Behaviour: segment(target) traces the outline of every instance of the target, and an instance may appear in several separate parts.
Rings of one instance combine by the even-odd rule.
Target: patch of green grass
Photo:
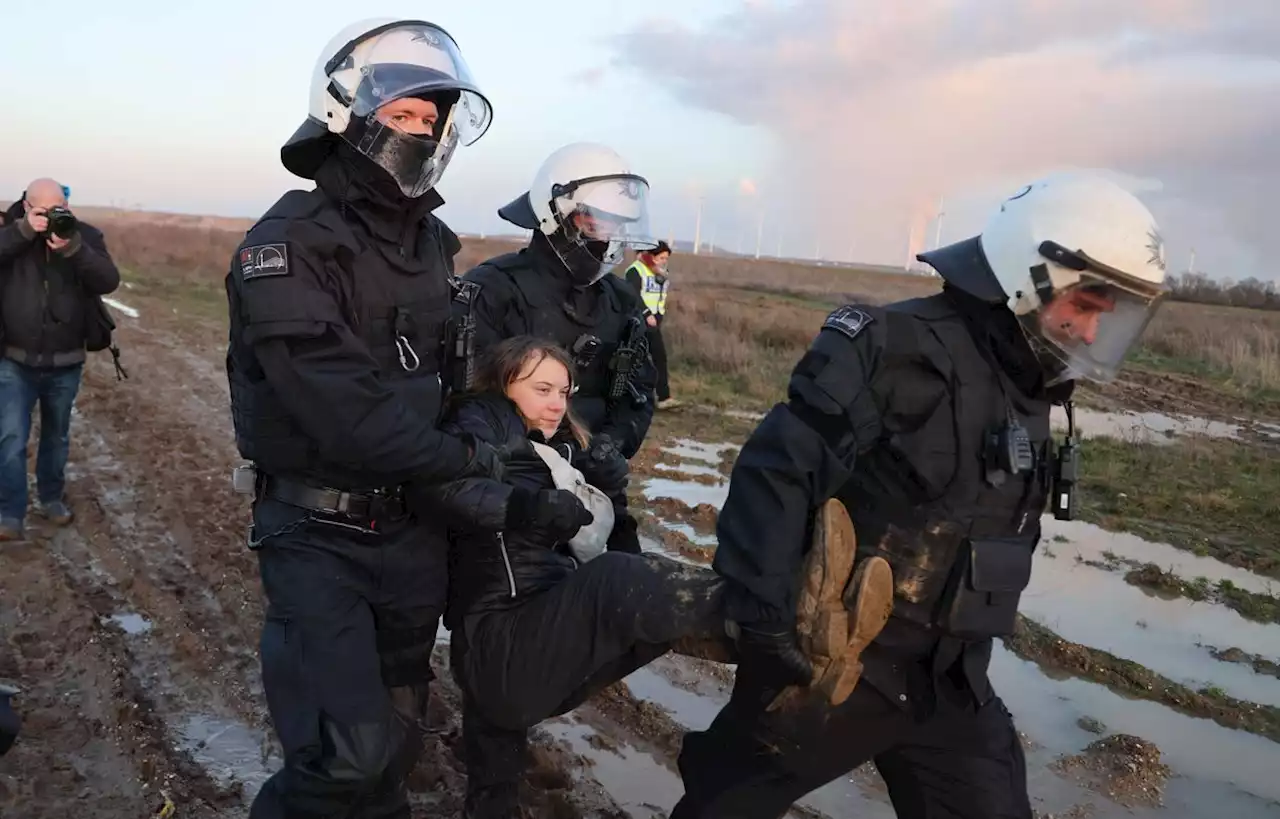
[[[1204,577],[1186,580],[1171,571],[1166,571],[1153,563],[1137,564],[1125,574],[1125,580],[1131,584],[1148,588],[1172,597],[1182,597],[1195,601],[1211,601],[1235,610],[1247,619],[1265,623],[1280,623],[1280,598],[1267,594],[1252,592],[1235,586],[1231,581],[1224,579],[1214,586]]]
[[[1263,381],[1253,378],[1244,377],[1228,368],[1207,358],[1190,355],[1178,355],[1161,352],[1144,346],[1133,351],[1126,365],[1131,368],[1153,372],[1186,376],[1208,384],[1232,396],[1261,404],[1269,404],[1280,402],[1280,390]]]
[[[132,285],[130,292],[162,302],[183,315],[224,324],[227,320],[227,307],[226,292],[221,279],[196,280],[168,275],[160,271],[150,271],[142,272],[135,269],[126,268],[121,270],[122,281]]]
[[[1224,439],[1184,438],[1176,445],[1136,444],[1101,437],[1088,439],[1081,447],[1081,517],[1113,530],[1124,530],[1280,579],[1280,471],[1275,462],[1275,452]]]
[[[1280,743],[1280,707],[1235,699],[1214,685],[1195,691],[1139,664],[1098,649],[1067,641],[1048,628],[1020,614],[1015,632],[1003,639],[1006,647],[1018,656],[1047,668],[1064,671],[1074,676],[1099,683],[1118,693],[1159,703],[1185,714],[1210,719],[1225,727],[1247,731]]]

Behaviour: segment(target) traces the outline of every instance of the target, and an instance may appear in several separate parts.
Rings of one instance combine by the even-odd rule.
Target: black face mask
[[[356,152],[365,156],[388,175],[403,196],[409,199],[418,199],[433,187],[440,175],[437,169],[449,162],[457,140],[447,140],[444,145],[433,134],[413,135],[381,123],[371,114],[363,118],[351,120],[344,136],[350,145],[357,146]],[[431,98],[438,106],[441,118],[435,127],[438,132],[443,128],[452,107],[452,100]]]
[[[576,241],[567,239],[561,230],[551,237],[551,245],[565,267],[575,285],[582,287],[588,286],[602,277],[602,260],[608,252],[609,242],[592,240]]]
[[[426,193],[437,182],[435,169],[441,162],[447,162],[450,152],[441,153],[441,143],[427,135],[413,135],[375,123],[376,133],[371,137],[366,136],[360,143],[361,152],[390,176],[405,197],[415,199]]]

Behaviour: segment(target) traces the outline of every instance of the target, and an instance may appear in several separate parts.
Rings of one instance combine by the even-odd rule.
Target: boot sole
[[[831,498],[819,509],[815,519],[813,542],[805,564],[805,581],[797,606],[797,635],[799,645],[814,666],[814,677],[807,689],[792,687],[783,692],[770,706],[770,710],[796,703],[807,690],[818,694],[831,705],[842,704],[854,690],[863,670],[860,655],[878,636],[892,613],[893,599],[892,571],[887,561],[877,556],[866,558],[854,568],[857,544],[854,526],[843,503]]]

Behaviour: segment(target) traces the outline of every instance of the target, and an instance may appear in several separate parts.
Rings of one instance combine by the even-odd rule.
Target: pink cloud
[[[759,187],[787,199],[787,207],[817,238],[830,237],[832,245],[852,230],[865,254],[876,261],[901,262],[910,221],[924,203],[981,190],[996,195],[1032,176],[1067,166],[1103,167],[1164,182],[1162,192],[1144,194],[1164,222],[1176,263],[1179,249],[1196,245],[1201,268],[1213,266],[1219,275],[1271,275],[1259,250],[1270,235],[1271,192],[1280,187],[1280,156],[1270,136],[1280,132],[1280,15],[1274,0],[1237,0],[1228,15],[1205,0],[900,0],[851,3],[838,0],[799,0],[784,7],[755,4],[703,31],[666,27],[643,48],[622,48],[619,59],[673,90],[683,101],[769,130],[780,144],[778,165]],[[1228,229],[1207,235],[1205,214]],[[963,213],[948,214],[948,224],[964,225]]]

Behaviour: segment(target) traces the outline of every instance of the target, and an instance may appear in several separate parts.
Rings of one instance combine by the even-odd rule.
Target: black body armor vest
[[[318,191],[286,193],[247,234],[244,246],[289,241],[291,250],[318,272],[322,291],[337,302],[343,319],[376,360],[382,385],[403,395],[406,404],[416,407],[426,416],[438,420],[443,398],[440,374],[447,363],[445,339],[453,290],[452,268],[436,220],[424,219],[418,246],[426,258],[425,269],[409,273],[389,259],[398,249],[357,233],[334,204]],[[241,454],[267,473],[298,478],[340,489],[378,488],[372,476],[362,476],[345,464],[324,462],[311,438],[298,426],[267,382],[250,346],[243,341],[246,320],[233,270],[227,282],[230,308],[230,343],[227,362],[236,439]],[[299,281],[298,298],[306,298],[318,285]]]
[[[608,409],[607,397],[611,378],[609,364],[627,332],[628,313],[619,288],[627,285],[614,275],[606,275],[593,287],[598,289],[594,309],[583,315],[575,315],[558,289],[548,286],[546,274],[533,268],[528,257],[516,252],[497,257],[484,264],[503,272],[519,297],[514,304],[514,313],[519,316],[523,328],[506,327],[511,334],[529,334],[553,340],[574,357],[577,371],[577,390],[571,398],[571,408],[592,432],[598,432],[604,423]]]
[[[874,389],[891,407],[883,439],[860,456],[851,479],[838,492],[856,527],[859,556],[880,555],[892,565],[895,583],[894,616],[926,631],[976,641],[1012,632],[1020,596],[1030,579],[1033,551],[1039,539],[1040,520],[1052,481],[1052,446],[1048,398],[1025,396],[974,339],[962,316],[941,295],[898,303],[884,309],[890,339]]]

